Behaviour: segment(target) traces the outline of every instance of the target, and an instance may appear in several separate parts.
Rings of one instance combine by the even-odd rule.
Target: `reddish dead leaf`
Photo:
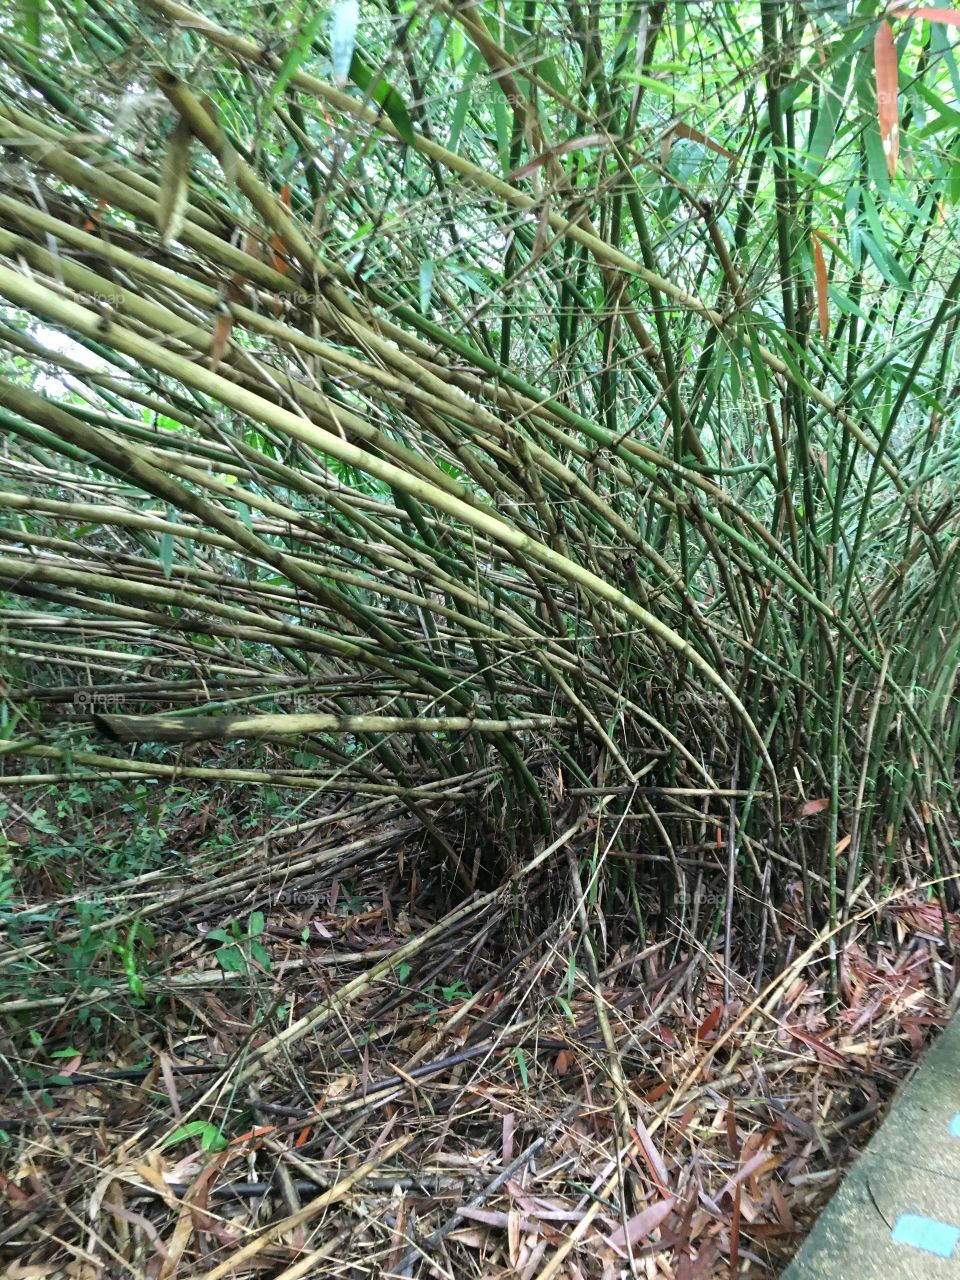
[[[643,1238],[657,1229],[673,1210],[676,1202],[674,1196],[651,1204],[634,1216],[623,1226],[607,1238],[606,1243],[618,1253],[625,1254],[628,1240],[631,1247],[638,1244]]]
[[[788,817],[787,821],[794,821],[802,817],[807,817],[815,815],[829,808],[830,804],[830,799],[825,797],[806,801],[802,806]]]
[[[944,918],[938,903],[909,903],[893,904],[887,910],[897,918],[902,920],[918,933],[926,934],[939,939],[944,936]],[[956,912],[947,912],[946,922],[950,935],[950,940],[955,944],[960,936],[960,919]]]
[[[727,1195],[736,1191],[744,1180],[760,1170],[762,1165],[767,1169],[774,1168],[779,1162],[779,1157],[771,1155],[762,1148],[743,1164],[728,1180],[724,1185],[716,1199],[720,1201]]]
[[[283,240],[278,234],[274,234],[270,242],[273,253],[273,265],[280,274],[287,274],[288,266],[287,250]],[[279,195],[280,202],[285,210],[289,210],[291,206],[291,191],[290,184],[284,183],[281,187]]]
[[[739,1155],[739,1142],[737,1132],[735,1112],[732,1099],[728,1099],[725,1117],[728,1147],[731,1154],[735,1156]]]
[[[912,18],[920,20],[926,20],[960,27],[960,11],[942,8],[929,8],[923,7],[914,9],[897,7],[894,11],[894,16],[903,19]]]
[[[88,214],[83,223],[81,229],[85,232],[89,233],[98,229],[102,213],[106,208],[106,199],[100,198],[97,202],[95,208]]]
[[[696,1032],[696,1037],[697,1041],[704,1041],[718,1026],[722,1013],[722,1005],[718,1004],[707,1016],[699,1026]]]
[[[777,1213],[781,1230],[785,1233],[792,1233],[796,1228],[791,1212],[782,1192],[776,1181],[772,1180],[770,1186],[771,1201]]]
[[[550,225],[550,210],[549,201],[545,198],[538,221],[538,225],[530,260],[531,265],[537,261],[545,250],[548,240]],[[560,792],[562,797],[562,774],[560,780]]]
[[[883,20],[878,28],[874,44],[875,71],[877,92],[878,120],[883,147],[890,176],[894,177],[899,151],[898,81],[897,53],[891,26],[887,20]]]
[[[508,175],[507,181],[512,183],[526,177],[551,160],[578,150],[593,146],[604,145],[609,139],[605,134],[594,133],[577,139],[572,139],[548,149]]]
[[[218,307],[211,343],[210,354],[211,370],[216,372],[224,355],[232,329],[233,321],[227,302],[222,299]]]
[[[659,1152],[656,1147],[651,1136],[638,1116],[635,1128],[629,1131],[631,1137],[643,1153],[649,1170],[661,1193],[665,1196],[669,1195],[669,1181],[667,1171]]]
[[[203,1233],[213,1233],[217,1223],[208,1213],[209,1195],[213,1184],[220,1173],[223,1161],[221,1157],[216,1157],[199,1175],[187,1198],[190,1205],[194,1229],[198,1236]]]
[[[105,1199],[104,1205],[115,1219],[137,1227],[151,1242],[154,1248],[164,1263],[168,1262],[170,1256],[166,1247],[160,1238],[156,1228],[143,1214],[132,1211],[116,1200]],[[115,1183],[113,1195],[120,1195]],[[4,1273],[4,1280],[8,1280],[7,1273]]]
[[[837,1066],[847,1066],[847,1060],[843,1055],[820,1039],[801,1031],[796,1026],[791,1026],[787,1029],[791,1035],[812,1049],[820,1060],[827,1064]]]
[[[666,131],[661,140],[661,160],[665,165],[672,140],[678,138],[694,141],[708,149],[731,160],[736,159],[736,153],[722,146],[701,131],[683,122],[679,122]]]
[[[828,280],[824,254],[818,233],[814,233],[813,248],[818,314],[819,333],[825,341],[829,335],[828,288]]]
[[[237,1136],[228,1143],[228,1147],[234,1147],[269,1134],[276,1132],[276,1126],[271,1125],[254,1128]]]
[[[919,1052],[922,1048],[923,1044],[923,1036],[919,1024],[915,1019],[907,1018],[900,1018],[900,1025],[902,1029],[908,1037],[912,1048],[915,1052]]]
[[[24,1204],[31,1199],[31,1196],[0,1171],[0,1190],[7,1198],[11,1204]]]

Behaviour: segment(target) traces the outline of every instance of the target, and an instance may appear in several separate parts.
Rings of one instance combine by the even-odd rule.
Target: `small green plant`
[[[216,1125],[206,1121],[198,1120],[189,1122],[172,1132],[163,1142],[163,1146],[167,1147],[194,1137],[200,1137],[202,1151],[222,1151],[228,1144],[226,1139]]]
[[[576,1019],[569,1001],[565,997],[557,994],[554,998],[555,1002],[559,1007],[566,1018],[572,1026],[576,1026]]]
[[[142,948],[152,949],[155,944],[154,934],[138,919],[134,921],[123,942],[111,941],[110,945],[113,952],[121,959],[131,993],[138,1003],[146,1003],[147,999],[146,987],[137,960],[137,947],[138,937]]]
[[[471,993],[460,978],[447,985],[434,982],[422,990],[424,998],[416,1002],[413,1007],[427,1014],[428,1025],[433,1026],[444,1005],[454,1004],[469,998]],[[395,970],[400,983],[405,983],[410,976],[411,968],[409,964],[401,963]]]
[[[440,987],[440,993],[445,1003],[451,1003],[468,998],[470,993],[461,979],[457,979],[452,984]]]
[[[517,1045],[514,1050],[514,1055],[519,1071],[523,1088],[525,1093],[529,1093],[529,1078],[526,1057],[521,1046]]]
[[[237,920],[232,921],[228,929],[215,929],[206,934],[207,938],[224,944],[216,952],[217,961],[227,973],[248,974],[252,962],[269,972],[271,968],[271,958],[263,945],[257,940],[265,929],[265,919],[262,912],[251,912],[245,931]]]

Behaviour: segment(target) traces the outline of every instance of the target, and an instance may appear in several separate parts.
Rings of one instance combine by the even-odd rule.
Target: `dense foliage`
[[[722,920],[727,887],[743,886],[743,920],[761,920],[798,880],[809,919],[839,925],[867,876],[879,890],[901,869],[938,885],[956,871],[957,542],[960,87],[951,16],[883,15],[876,1],[730,4],[413,0],[307,5],[29,0],[0,17],[0,424],[4,432],[0,572],[7,667],[6,770],[21,786],[50,777],[202,780],[283,790],[390,797],[411,813],[459,890],[493,883],[540,848],[562,813],[590,811],[616,877],[597,879],[644,925],[643,887],[656,880],[693,927]]]

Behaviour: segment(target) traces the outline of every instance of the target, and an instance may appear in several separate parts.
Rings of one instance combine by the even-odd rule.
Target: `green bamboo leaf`
[[[207,1123],[201,1133],[201,1146],[204,1151],[211,1151],[215,1152],[224,1150],[229,1144],[227,1140],[220,1131],[215,1124]]]
[[[942,24],[932,24],[929,28],[931,51],[935,59],[941,62],[947,68],[955,98],[960,99],[960,73],[958,69],[947,27]]]
[[[447,262],[444,267],[445,273],[453,276],[467,286],[470,290],[483,296],[491,297],[495,296],[495,291],[477,273],[454,262]]]
[[[960,139],[958,139],[953,148],[945,192],[947,198],[950,203],[955,205],[960,203]]]
[[[322,10],[318,9],[309,20],[299,28],[283,60],[277,76],[264,105],[264,114],[270,112],[291,82],[310,52],[324,15]]]
[[[429,314],[434,273],[434,263],[432,259],[426,259],[420,263],[419,276],[419,294],[420,310],[423,315]]]
[[[960,128],[960,111],[950,106],[929,86],[918,80],[912,87],[917,96],[936,111],[937,116],[918,129],[911,130],[911,136],[915,139],[927,138],[947,127]]]
[[[451,121],[450,133],[447,144],[450,151],[456,152],[471,103],[473,85],[482,60],[481,54],[475,48],[469,55],[461,88],[455,96],[455,104]]]
[[[174,536],[170,533],[166,532],[161,535],[160,544],[160,558],[163,575],[166,580],[170,579],[172,575],[173,556],[174,546]]]
[[[163,1148],[196,1137],[204,1137],[211,1130],[217,1133],[216,1127],[203,1120],[194,1120],[186,1123],[170,1133],[161,1144]]]
[[[863,193],[863,207],[870,230],[860,229],[862,241],[879,269],[889,282],[905,289],[911,288],[909,278],[887,245],[885,231],[875,202],[871,193],[865,189]]]
[[[42,13],[42,0],[22,0],[23,38],[27,44],[36,49],[40,49],[41,43]]]
[[[497,151],[501,159],[504,177],[510,172],[510,120],[506,102],[501,92],[496,89],[496,95],[493,100],[493,111],[496,134],[496,141]]]
[[[843,114],[853,63],[853,58],[847,58],[838,67],[828,86],[823,87],[820,97],[820,110],[814,132],[807,149],[810,156],[814,161],[822,162],[826,159],[835,136],[838,123]]]
[[[401,96],[379,72],[374,72],[359,50],[355,50],[350,65],[350,79],[370,98],[382,107],[402,139],[410,145],[415,145],[415,138],[411,119]]]
[[[516,1046],[514,1052],[514,1056],[518,1066],[524,1091],[529,1093],[529,1081],[526,1057],[521,1046]]]
[[[462,61],[466,50],[466,41],[460,26],[452,25],[448,31],[444,52],[447,64],[453,67],[458,67]]]

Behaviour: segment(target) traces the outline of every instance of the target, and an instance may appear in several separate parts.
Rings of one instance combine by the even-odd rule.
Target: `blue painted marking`
[[[909,1245],[947,1259],[951,1258],[954,1250],[960,1239],[960,1228],[916,1214],[901,1214],[895,1222],[891,1236],[895,1242]]]
[[[948,1127],[948,1132],[950,1136],[960,1138],[960,1113],[956,1113],[952,1119]]]

